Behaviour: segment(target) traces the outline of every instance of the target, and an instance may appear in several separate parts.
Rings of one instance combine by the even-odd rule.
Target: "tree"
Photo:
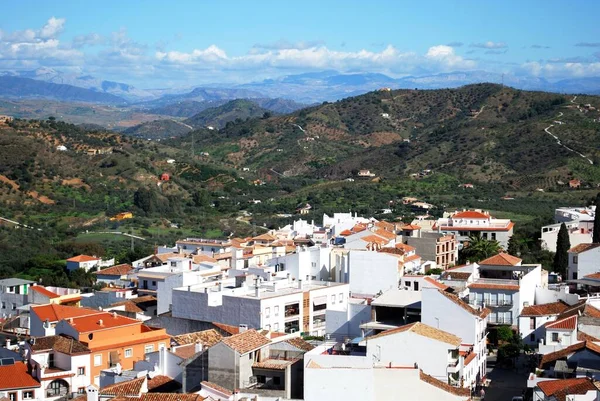
[[[592,243],[600,243],[600,193],[598,193],[596,197],[595,204],[596,208],[594,222],[593,234]]]
[[[560,227],[557,239],[557,243],[553,266],[553,271],[559,273],[566,279],[567,270],[568,266],[568,251],[570,248],[569,234],[565,224],[563,222]]]
[[[469,245],[462,250],[462,255],[461,259],[469,260],[471,262],[476,262],[490,257],[502,251],[502,249],[497,240],[488,240],[481,237],[477,235],[471,235],[469,238]]]

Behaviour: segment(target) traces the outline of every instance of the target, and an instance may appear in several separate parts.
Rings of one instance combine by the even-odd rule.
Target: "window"
[[[152,344],[148,345],[146,345],[144,349],[145,353],[152,353],[154,350],[154,345]]]
[[[85,394],[85,387],[80,387],[77,389],[77,393],[80,394]]]
[[[13,392],[8,394],[9,398],[10,401],[18,401],[18,394],[17,392]]]
[[[98,355],[94,355],[94,366],[98,366],[102,365],[102,355],[100,354],[96,354]]]
[[[336,296],[334,293],[331,297],[331,303],[334,304],[335,304],[336,300]]]
[[[85,374],[85,367],[78,367],[77,371],[77,375],[80,376],[86,375]]]
[[[33,399],[34,397],[34,391],[23,391],[23,399]]]
[[[279,313],[279,306],[275,306],[274,309],[274,316],[277,317],[278,317]]]
[[[491,233],[491,238],[492,240],[496,240],[496,233]]]
[[[414,290],[417,291],[419,290],[419,283],[420,282],[416,281],[414,283]]]
[[[125,358],[129,358],[133,356],[133,349],[131,348],[127,349],[125,349],[124,354]]]
[[[577,255],[573,255],[573,264],[577,264],[578,262],[578,257]]]
[[[249,358],[249,360],[252,360],[253,358],[252,352],[248,354]]]
[[[578,276],[578,274],[579,273],[575,272],[571,275],[573,276],[573,280],[576,280]]]
[[[268,318],[266,319],[270,318],[270,307],[266,307],[268,308],[265,308],[265,318]]]
[[[340,293],[339,296],[339,303],[343,303],[344,294],[342,293]]]
[[[155,287],[156,287],[157,283],[156,281],[152,281],[152,286]]]
[[[53,368],[54,366],[54,354],[52,353],[50,353],[48,357],[48,366],[49,368]]]
[[[273,384],[276,385],[280,385],[280,377],[276,376],[274,377],[273,378]]]
[[[409,288],[413,287],[412,286],[412,282],[410,281],[405,281],[404,285]]]
[[[2,302],[2,309],[5,309],[6,308],[6,304],[3,300]]]
[[[257,382],[258,383],[264,384],[266,381],[266,377],[263,375],[258,375],[256,376]]]
[[[530,329],[535,329],[535,317],[530,317],[530,323],[529,321],[530,325]]]
[[[552,333],[552,342],[558,342],[559,340],[559,338],[558,333]]]
[[[279,323],[274,323],[274,331],[277,332],[279,331]]]
[[[12,309],[13,311],[17,309],[17,307],[16,303],[12,303]]]

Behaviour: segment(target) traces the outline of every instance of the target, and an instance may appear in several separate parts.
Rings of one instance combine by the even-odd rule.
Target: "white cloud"
[[[317,40],[313,41],[306,41],[290,42],[282,39],[275,42],[263,44],[254,44],[253,49],[279,50],[288,49],[305,49],[312,48],[324,45],[324,41]]]
[[[86,46],[90,46],[99,45],[106,43],[106,38],[96,33],[91,33],[84,35],[78,35],[73,38],[72,43],[72,47],[77,48],[81,48]]]
[[[469,46],[472,47],[488,49],[503,49],[508,47],[508,45],[507,44],[503,42],[499,42],[487,41],[488,42],[473,43]]]
[[[600,62],[586,63],[578,62],[550,63],[528,62],[521,65],[521,67],[525,72],[535,76],[538,76],[550,78],[575,77],[591,77],[600,75]]]
[[[47,22],[41,29],[39,32],[39,37],[43,39],[54,38],[63,31],[64,27],[65,19],[63,18],[59,18],[51,17]]]

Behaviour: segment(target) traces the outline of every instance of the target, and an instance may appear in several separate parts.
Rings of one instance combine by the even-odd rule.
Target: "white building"
[[[358,224],[367,224],[371,222],[371,220],[366,218],[360,217],[356,214],[352,215],[352,213],[333,213],[335,214],[331,217],[326,214],[323,215],[323,227],[330,230],[333,236],[339,235],[342,231],[347,230],[353,227]]]
[[[398,401],[400,393],[403,401],[464,401],[470,397],[470,389],[453,387],[422,372],[412,364],[408,366],[375,366],[370,356],[329,355],[327,351],[330,346],[324,345],[304,354],[304,401],[346,401],[350,400],[373,401]]]
[[[327,309],[346,310],[350,287],[346,284],[318,281],[292,280],[291,276],[281,278],[266,274],[264,279],[239,276],[237,278],[175,288],[173,292],[172,305],[172,316],[182,318],[210,322],[216,322],[235,326],[246,325],[251,328],[290,333],[299,332],[321,335],[325,333]]]
[[[600,244],[579,244],[568,251],[568,279],[573,280],[596,273],[600,272]]]
[[[588,244],[592,242],[592,236],[593,220],[591,221],[572,221],[564,223],[567,229],[569,236],[569,242],[572,246],[576,246],[580,244]],[[563,223],[557,223],[541,227],[541,236],[540,238],[542,247],[552,252],[556,252],[556,248],[559,230]]]
[[[537,346],[541,339],[545,338],[546,328],[546,323],[554,321],[562,313],[569,308],[569,305],[562,301],[547,304],[533,305],[525,306],[521,312],[519,319],[519,333],[525,344]]]
[[[469,240],[469,235],[478,235],[485,239],[498,241],[502,248],[507,249],[509,240],[513,234],[514,223],[508,219],[496,219],[489,215],[489,213],[478,210],[466,211],[456,212],[448,217],[438,219],[433,229],[445,234],[455,234],[457,241],[461,244]]]
[[[491,311],[487,308],[473,307],[462,300],[458,295],[442,289],[425,287],[422,291],[421,314],[421,322],[457,336],[461,338],[461,347],[470,347],[474,361],[465,361],[466,371],[462,377],[466,377],[464,387],[470,387],[478,383],[486,374],[486,365],[487,319]]]

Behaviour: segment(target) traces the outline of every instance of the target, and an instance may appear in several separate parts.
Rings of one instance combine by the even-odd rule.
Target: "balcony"
[[[298,317],[300,313],[300,308],[299,304],[291,304],[293,305],[289,305],[285,306],[284,315],[286,319],[291,318]]]
[[[449,359],[447,371],[449,373],[455,373],[459,372],[460,368],[458,359],[451,359],[450,361]]]
[[[483,306],[492,308],[505,307],[510,307],[514,304],[513,303],[512,299],[508,300],[490,300],[492,299],[484,300],[478,300],[473,299],[469,300],[470,305],[479,306]]]
[[[488,324],[510,325],[514,324],[513,323],[513,318],[497,317],[490,315],[488,318]]]

